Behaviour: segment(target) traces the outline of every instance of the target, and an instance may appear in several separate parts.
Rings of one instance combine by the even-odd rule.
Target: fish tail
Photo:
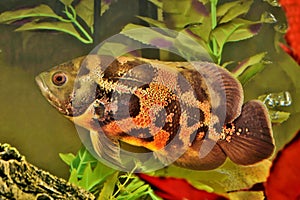
[[[227,134],[224,140],[217,141],[227,156],[234,162],[241,165],[248,165],[256,163],[271,156],[274,150],[274,141],[273,137],[271,124],[267,110],[264,104],[257,100],[251,100],[243,105],[241,115],[231,123],[224,126],[223,132]]]

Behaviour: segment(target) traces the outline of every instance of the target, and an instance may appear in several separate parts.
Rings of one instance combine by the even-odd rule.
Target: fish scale
[[[93,147],[98,155],[109,159],[122,160],[119,156],[120,148],[119,142],[124,142],[137,147],[142,147],[154,152],[156,159],[165,164],[171,160],[175,160],[174,164],[191,169],[204,170],[213,169],[223,164],[227,157],[237,164],[246,165],[253,164],[267,158],[273,153],[274,145],[271,125],[266,108],[261,102],[254,100],[248,102],[243,105],[243,91],[239,82],[227,71],[212,63],[204,62],[167,62],[142,58],[128,57],[113,58],[108,56],[88,55],[57,66],[37,76],[36,80],[43,94],[52,105],[73,122],[91,131]],[[112,145],[105,144],[104,134],[111,141]],[[53,75],[62,77],[56,80]]]

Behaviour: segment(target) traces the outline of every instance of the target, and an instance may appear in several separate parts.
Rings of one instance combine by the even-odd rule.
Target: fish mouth
[[[67,113],[66,110],[62,108],[62,105],[59,100],[50,90],[46,84],[41,76],[42,75],[39,75],[35,77],[35,80],[39,88],[42,93],[42,95],[46,98],[48,102],[60,112],[65,115],[68,115],[68,111]]]

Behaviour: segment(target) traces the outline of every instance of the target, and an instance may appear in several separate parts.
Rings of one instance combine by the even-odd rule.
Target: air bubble
[[[284,92],[276,93],[271,93],[264,95],[259,96],[258,99],[260,100],[266,105],[270,108],[279,107],[286,107],[291,105],[292,104],[292,100],[291,95],[288,91],[282,91]]]

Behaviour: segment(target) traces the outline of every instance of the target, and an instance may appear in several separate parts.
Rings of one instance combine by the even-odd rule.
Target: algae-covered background
[[[41,72],[51,67],[79,56],[88,54],[98,43],[113,35],[119,33],[127,24],[137,24],[145,26],[150,25],[136,16],[144,16],[155,19],[162,17],[156,11],[155,1],[137,0],[120,0],[110,2],[109,6],[105,6],[105,11],[94,25],[92,37],[94,41],[88,42],[83,42],[70,34],[59,31],[48,30],[14,31],[29,20],[21,18],[13,23],[0,23],[0,143],[8,143],[17,148],[26,158],[30,162],[56,175],[67,179],[69,175],[69,169],[60,158],[58,154],[71,152],[75,154],[81,148],[81,143],[74,125],[60,114],[44,99],[34,81],[34,77]],[[263,61],[264,67],[256,74],[244,83],[245,100],[256,99],[261,95],[286,91],[290,92],[292,99],[292,106],[275,108],[275,110],[291,113],[289,118],[281,123],[273,124],[274,137],[277,151],[293,138],[300,126],[300,69],[297,63],[285,52],[280,48],[279,43],[284,43],[284,32],[287,25],[285,15],[281,7],[272,5],[266,1],[255,0],[248,12],[242,14],[243,18],[257,22],[266,11],[274,20],[268,23],[262,23],[258,33],[242,41],[226,43],[224,47],[220,64],[232,61],[238,62],[262,52],[268,52]],[[225,168],[215,172],[196,172],[192,174],[188,171],[171,167],[168,172],[161,171],[156,174],[189,178],[195,182],[195,176],[202,177],[202,182],[210,186],[216,191],[220,192],[224,191],[224,185],[232,189],[242,185],[246,187],[258,181],[262,181],[258,174],[262,172],[264,179],[271,163],[270,161],[261,168],[241,169],[236,173],[230,174],[230,169],[234,168],[231,163],[226,163]],[[31,8],[41,4],[47,5],[60,15],[65,6],[59,1],[36,1],[2,0],[0,4],[0,15],[6,11]],[[220,174],[231,176],[227,181]],[[86,0],[76,1],[72,3],[76,5]],[[220,5],[230,1],[218,1]],[[229,69],[234,69],[235,65],[229,65]],[[186,1],[187,4],[195,1]],[[237,180],[234,184],[231,180]]]

